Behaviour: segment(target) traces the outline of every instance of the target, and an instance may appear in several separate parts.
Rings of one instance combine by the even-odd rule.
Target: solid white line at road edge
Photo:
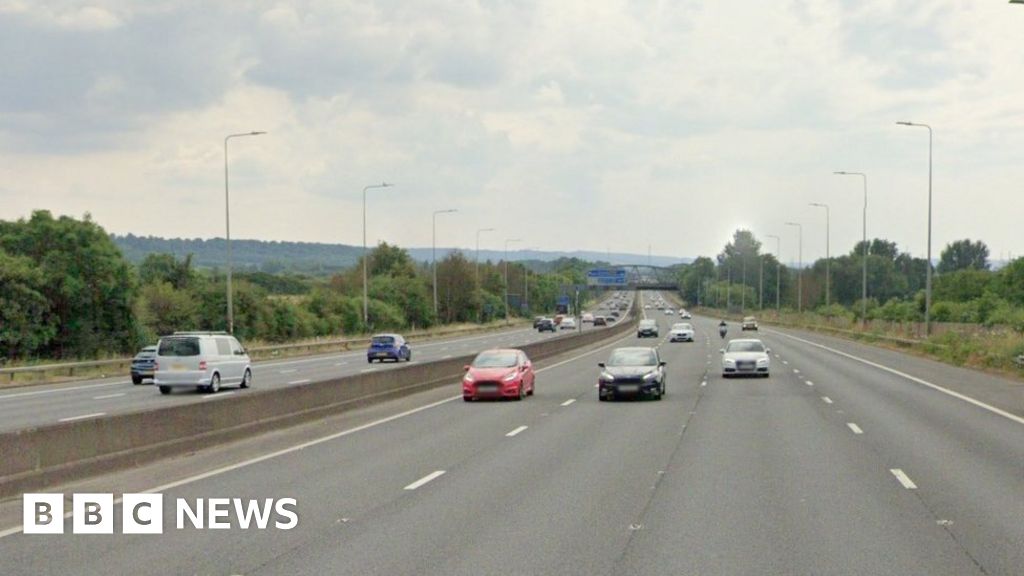
[[[904,488],[909,489],[915,489],[918,487],[916,485],[902,469],[890,469],[890,471],[896,478],[901,484]]]
[[[404,490],[410,491],[415,490],[420,487],[445,474],[445,470],[438,470],[404,487]]]
[[[1024,425],[1024,418],[985,403],[968,396],[932,383],[900,371],[853,355],[830,347],[801,338],[772,330],[768,331],[833,353],[865,364],[901,377],[943,393],[1018,423]]]
[[[513,437],[524,431],[529,427],[524,425],[520,426],[513,430],[509,432],[504,436],[508,437]]]
[[[282,449],[243,461],[145,490],[137,493],[160,493],[175,488],[256,464],[268,460],[349,435],[396,420],[449,403],[462,398],[461,394],[451,397],[376,420],[367,423],[362,425]],[[625,336],[610,343],[549,366],[536,370],[536,372],[542,372],[571,362],[618,344],[631,336]],[[24,525],[19,525],[6,530],[0,530],[0,538],[21,533]],[[71,512],[65,512],[64,519],[71,518]],[[119,497],[114,500],[115,506],[123,500]]]
[[[559,405],[561,406],[568,406],[576,402],[576,399],[569,399]]]

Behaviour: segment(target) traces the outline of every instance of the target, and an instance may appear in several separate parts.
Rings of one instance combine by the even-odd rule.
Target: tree
[[[965,269],[988,270],[990,265],[988,261],[989,250],[986,244],[981,241],[973,242],[969,239],[962,239],[947,245],[942,251],[937,269],[939,273],[943,274]]]
[[[187,255],[180,263],[173,254],[162,253],[160,254],[148,254],[139,266],[139,277],[143,284],[150,284],[162,282],[169,283],[174,289],[184,289],[191,285],[194,275],[192,268],[192,254]]]
[[[38,291],[48,300],[58,331],[46,346],[36,351],[53,357],[94,356],[101,352],[106,353],[131,351],[138,343],[140,334],[133,313],[133,303],[138,289],[131,267],[103,229],[92,221],[88,213],[81,221],[65,216],[56,219],[47,211],[35,211],[29,220],[22,219],[15,222],[0,222],[0,248],[10,254],[28,258],[42,275],[43,281]]]
[[[43,292],[44,282],[44,275],[34,264],[30,258],[9,255],[0,249],[0,354],[8,358],[14,358],[32,355],[38,350],[45,347],[56,334],[55,318],[51,315],[50,306]]]

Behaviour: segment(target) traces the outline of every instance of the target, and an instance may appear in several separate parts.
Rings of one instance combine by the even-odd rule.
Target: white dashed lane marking
[[[576,402],[576,400],[574,399],[570,399],[566,401],[562,403],[561,402],[561,406],[568,406]]]
[[[404,487],[404,490],[410,491],[415,490],[430,482],[439,477],[445,474],[445,470],[438,470]]]
[[[822,396],[822,400],[827,404],[833,404],[833,401],[827,396]]]
[[[851,422],[848,422],[847,425],[853,433],[858,435],[863,434],[863,430],[855,423]]]
[[[106,415],[106,413],[93,413],[89,414],[71,417],[59,419],[58,422],[68,422],[80,420],[84,419],[100,417]]]
[[[506,437],[513,437],[528,429],[528,426],[522,425],[524,426],[520,426],[506,434]]]
[[[915,489],[918,487],[916,485],[902,469],[890,469],[890,471],[896,478],[905,489]]]

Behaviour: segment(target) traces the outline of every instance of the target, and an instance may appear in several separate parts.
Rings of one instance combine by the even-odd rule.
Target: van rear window
[[[200,353],[200,344],[198,338],[190,337],[184,338],[169,338],[161,339],[158,352],[158,356],[198,356]]]

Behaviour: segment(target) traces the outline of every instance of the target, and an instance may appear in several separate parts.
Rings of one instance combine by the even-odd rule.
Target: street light
[[[504,273],[505,279],[504,311],[506,325],[509,325],[509,302],[508,275],[508,247],[510,243],[521,242],[521,238],[505,239],[504,258]]]
[[[394,186],[386,181],[379,184],[364,186],[362,193],[363,203],[363,228],[362,232],[363,238],[363,311],[364,329],[369,326],[368,317],[368,282],[367,263],[368,257],[366,239],[366,193],[368,189],[384,188]]]
[[[528,287],[528,283],[529,271],[528,267],[524,263],[523,267],[524,285],[524,306],[527,311],[529,311]],[[534,252],[540,249],[539,247],[530,247],[523,249],[527,252]]]
[[[766,237],[775,239],[777,244],[776,257],[777,257],[776,268],[776,300],[777,314],[780,310],[780,279],[781,257],[781,241],[780,236],[768,234]]]
[[[798,313],[802,313],[802,274],[803,270],[802,261],[802,227],[801,223],[791,222],[784,223],[789,226],[794,226],[798,228],[799,235],[798,264]]]
[[[826,307],[830,306],[830,210],[828,204],[818,203],[810,203],[809,206],[824,208],[826,212]]]
[[[929,168],[928,185],[928,215],[927,240],[926,294],[925,323],[925,330],[926,336],[930,334],[930,312],[932,289],[932,258],[931,254],[932,224],[932,150],[933,134],[932,127],[926,124],[903,121],[899,121],[897,125],[927,128],[929,135],[929,159],[928,164]]]
[[[437,278],[436,255],[436,218],[438,214],[455,213],[458,209],[446,209],[444,210],[438,210],[433,212],[432,221],[432,269],[433,291],[433,305],[436,318],[438,312],[438,301]]]
[[[228,141],[233,138],[262,135],[267,133],[264,131],[250,131],[252,132],[231,134],[224,138],[224,159],[225,181],[225,204],[226,228],[227,272],[226,278],[227,284],[227,317],[228,333],[233,334],[234,321],[233,314],[232,267],[232,256],[230,238],[230,214],[229,191],[228,164]]]
[[[475,266],[475,274],[476,288],[480,290],[479,265],[480,239],[480,234],[483,232],[492,232],[496,230],[493,228],[485,228],[483,229],[478,229],[476,233],[476,243]],[[478,318],[479,320],[482,313],[482,306]]]
[[[863,183],[864,195],[862,225],[862,293],[862,328],[866,328],[867,316],[866,317],[867,294],[867,275],[868,247],[866,231],[867,201],[867,177],[865,173],[859,172],[835,171],[834,175],[852,175],[862,177]]]

